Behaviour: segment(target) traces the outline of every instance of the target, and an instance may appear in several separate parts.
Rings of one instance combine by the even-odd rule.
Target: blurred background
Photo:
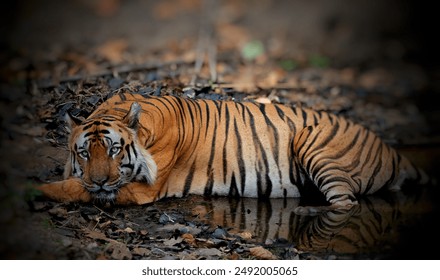
[[[42,0],[5,1],[1,13],[2,51],[21,51],[34,54],[55,49],[83,46],[98,47],[111,40],[123,40],[130,51],[140,55],[175,45],[189,48],[196,43],[201,23],[207,24],[205,17],[211,20],[218,40],[219,48],[226,48],[234,45],[238,47],[248,40],[260,40],[267,45],[271,55],[284,55],[299,58],[310,53],[317,53],[331,57],[339,65],[403,59],[423,64],[427,67],[433,67],[435,51],[434,40],[436,25],[433,4],[423,3],[413,0],[390,0],[378,1],[356,0],[350,1],[344,0],[280,1],[268,0],[257,1],[245,0],[241,1],[223,0],[168,0],[162,1],[122,0],[74,0],[64,1]]]
[[[438,44],[433,39],[437,33],[433,4],[410,0],[389,0],[379,1],[357,0],[313,0],[309,1],[267,0],[258,1],[206,0],[167,0],[163,1],[119,0],[76,0],[62,1],[42,0],[6,1],[1,11],[0,62],[1,86],[3,99],[9,100],[20,94],[9,86],[38,87],[50,86],[84,77],[119,71],[122,65],[126,72],[144,67],[160,67],[165,64],[175,64],[174,72],[167,76],[177,76],[182,86],[194,84],[200,77],[202,84],[214,81],[230,85],[236,91],[257,93],[258,88],[284,87],[290,89],[287,95],[290,102],[301,102],[317,109],[329,109],[335,111],[346,111],[352,108],[341,108],[336,105],[347,101],[336,98],[344,85],[356,91],[352,98],[369,98],[377,96],[390,107],[403,104],[403,98],[410,97],[412,105],[417,105],[432,125],[431,129],[437,126],[438,112],[436,104],[430,101],[439,90],[439,63]],[[292,92],[304,89],[308,93],[319,93],[316,101]],[[323,91],[334,88],[333,95],[326,96]],[[403,109],[407,116],[411,110]]]

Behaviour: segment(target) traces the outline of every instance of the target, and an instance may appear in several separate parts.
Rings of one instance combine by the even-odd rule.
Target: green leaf
[[[42,196],[42,192],[41,191],[36,189],[35,187],[31,186],[27,186],[25,189],[24,197],[26,201],[33,201],[38,197]]]
[[[262,42],[257,40],[256,40],[248,42],[244,45],[241,51],[241,54],[243,58],[250,61],[255,59],[259,56],[263,54],[265,52],[264,47]]]
[[[284,59],[279,62],[280,67],[285,70],[288,71],[292,71],[294,70],[299,66],[298,62],[292,59]]]
[[[322,68],[326,68],[330,66],[330,60],[329,58],[318,54],[314,54],[309,57],[309,64],[314,67]]]

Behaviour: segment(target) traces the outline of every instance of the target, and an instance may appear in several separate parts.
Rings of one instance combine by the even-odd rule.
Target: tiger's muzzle
[[[117,182],[113,184],[108,184],[107,181],[103,181],[97,182],[95,180],[91,186],[86,185],[86,188],[95,199],[96,200],[100,202],[110,202],[115,200],[116,198],[121,185]]]

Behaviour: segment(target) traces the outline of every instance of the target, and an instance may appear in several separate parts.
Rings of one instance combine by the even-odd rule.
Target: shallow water
[[[173,199],[155,204],[162,209],[185,209],[187,213],[186,221],[191,220],[205,223],[213,227],[220,226],[232,234],[251,233],[256,242],[270,246],[289,247],[294,247],[301,252],[309,253],[319,258],[353,259],[439,259],[439,244],[435,231],[439,210],[437,206],[438,189],[434,187],[424,187],[414,186],[414,190],[403,192],[391,193],[387,192],[362,198],[358,205],[349,210],[338,210],[326,212],[313,216],[302,216],[294,214],[294,209],[301,204],[301,199],[273,199],[265,201],[250,198],[234,199],[222,197],[216,198],[206,198],[195,196],[179,199]]]

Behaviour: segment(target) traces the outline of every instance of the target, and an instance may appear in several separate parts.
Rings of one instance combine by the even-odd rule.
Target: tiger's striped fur
[[[144,97],[139,94],[117,94],[105,102],[83,123],[75,123],[74,119],[69,118],[71,133],[69,140],[70,155],[65,167],[65,180],[45,185],[40,188],[49,197],[64,201],[78,200],[85,201],[96,199],[124,204],[134,203],[139,204],[149,203],[165,197],[179,197],[190,194],[268,198],[273,197],[300,197],[299,187],[309,180],[315,184],[330,204],[329,208],[349,207],[357,203],[356,195],[371,194],[385,186],[397,190],[407,178],[426,182],[426,175],[370,131],[361,126],[336,115],[302,108],[293,108],[281,105],[246,102],[195,100],[172,96],[160,97]]]

